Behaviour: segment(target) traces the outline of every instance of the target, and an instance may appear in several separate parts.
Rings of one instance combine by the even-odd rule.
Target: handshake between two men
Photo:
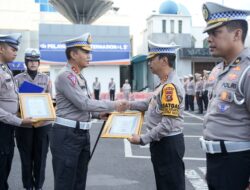
[[[130,109],[130,105],[128,101],[124,100],[118,100],[120,101],[116,101],[115,104],[115,111],[119,112],[123,112],[129,109]],[[99,118],[103,120],[107,120],[109,115],[109,113],[108,113],[103,112],[99,114]]]
[[[119,112],[123,112],[131,108],[130,107],[129,101],[123,100],[119,100],[121,101],[116,101],[115,104],[115,110]]]

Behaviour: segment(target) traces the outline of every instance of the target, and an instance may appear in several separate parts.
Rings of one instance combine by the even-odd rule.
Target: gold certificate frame
[[[124,113],[117,112],[113,112],[109,117],[104,127],[101,137],[104,138],[128,138],[132,137],[133,134],[136,134],[140,135],[143,122],[143,113],[139,112],[122,112]]]
[[[49,93],[20,93],[19,96],[20,107],[21,113],[21,117],[23,118],[32,117],[32,119],[34,122],[41,121],[50,121],[55,120],[56,116],[51,97]]]

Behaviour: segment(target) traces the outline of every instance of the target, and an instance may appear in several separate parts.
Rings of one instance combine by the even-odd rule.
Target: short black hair
[[[70,60],[71,59],[71,55],[69,54],[73,51],[74,52],[80,51],[78,50],[83,51],[85,51],[83,52],[89,53],[89,51],[85,50],[80,47],[68,47],[70,48],[66,48],[65,52],[67,60]]]
[[[243,20],[232,20],[234,21],[230,21],[225,24],[226,28],[227,26],[228,31],[232,31],[237,29],[241,29],[242,31],[242,36],[241,40],[243,44],[244,44],[248,30],[248,25],[247,21]]]
[[[175,68],[175,63],[176,55],[174,54],[164,53],[162,53],[158,55],[159,57],[159,59],[161,59],[165,57],[167,57],[169,65],[171,68]]]

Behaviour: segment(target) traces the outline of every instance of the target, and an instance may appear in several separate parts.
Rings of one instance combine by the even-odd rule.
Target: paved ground
[[[117,139],[100,139],[98,146],[89,166],[89,170],[87,182],[87,190],[128,190],[126,189],[135,190],[155,190],[155,184],[154,177],[149,151],[147,146],[142,146],[130,145],[127,140]],[[186,151],[185,155],[186,175],[186,190],[206,190],[207,188],[204,178],[205,170],[205,156],[200,147],[198,140],[202,133],[202,125],[203,115],[197,115],[190,112],[185,112],[185,128],[184,132],[185,136]],[[22,190],[19,152],[16,149],[11,173],[9,180],[11,190]],[[51,156],[49,152],[48,157],[46,171],[46,180],[44,186],[44,190],[53,190],[53,173],[51,163]],[[101,122],[97,122],[91,130],[92,144],[93,145],[101,126]]]

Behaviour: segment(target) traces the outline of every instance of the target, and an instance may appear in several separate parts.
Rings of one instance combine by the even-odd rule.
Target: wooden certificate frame
[[[41,121],[51,121],[55,120],[56,116],[55,109],[54,109],[51,97],[49,93],[20,93],[19,96],[20,107],[21,115],[22,118],[32,117],[32,119],[34,122]]]
[[[139,112],[113,112],[109,117],[104,127],[101,137],[104,138],[128,138],[132,137],[133,134],[137,134],[140,135],[143,122],[143,113]]]

